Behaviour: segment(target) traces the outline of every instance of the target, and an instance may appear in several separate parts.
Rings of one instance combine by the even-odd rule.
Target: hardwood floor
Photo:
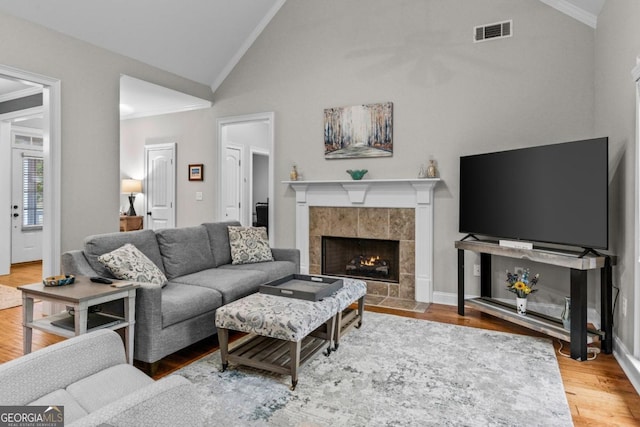
[[[21,285],[39,282],[43,279],[42,274],[42,265],[41,261],[37,261],[33,262],[29,262],[16,264],[11,265],[10,271],[10,275],[0,275],[0,283],[7,286],[16,287]]]
[[[612,355],[599,354],[594,361],[580,362],[556,354],[560,372],[575,426],[640,426],[640,397]],[[466,317],[459,316],[455,307],[433,304],[424,313],[420,313],[368,306],[366,310],[459,325],[533,336],[546,336],[468,308]],[[0,363],[22,356],[22,346],[21,307],[0,310]],[[218,349],[216,338],[202,341],[164,358],[159,364],[155,379],[161,378],[198,359]],[[62,338],[38,331],[33,331],[33,350],[38,349],[62,340]],[[22,271],[29,279],[26,283],[31,283],[39,280]],[[7,284],[6,276],[0,276],[0,283]],[[11,280],[18,287],[19,279]],[[555,349],[559,347],[558,341],[554,340]]]

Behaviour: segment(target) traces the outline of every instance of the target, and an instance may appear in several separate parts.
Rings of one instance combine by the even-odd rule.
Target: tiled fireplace
[[[296,191],[296,247],[301,251],[301,274],[323,274],[323,240],[331,237],[356,239],[351,248],[353,254],[334,262],[338,269],[347,270],[359,269],[358,278],[367,269],[379,271],[372,276],[364,277],[368,285],[368,294],[414,300],[420,302],[432,302],[433,288],[433,190],[439,179],[391,179],[387,180],[337,181],[286,181]],[[397,261],[386,251],[382,255],[370,254],[371,249],[361,249],[372,241],[391,241],[397,243]],[[396,269],[396,277],[390,278],[380,274],[387,267]],[[371,266],[352,267],[363,259],[372,257]],[[324,274],[342,275],[336,272],[325,272]],[[397,263],[397,267],[383,264]],[[331,246],[329,250],[334,251],[335,246]],[[380,259],[376,265],[376,256]]]
[[[309,212],[309,274],[321,274],[357,277],[366,280],[369,294],[407,299],[414,299],[415,291],[415,223],[414,210],[405,208],[367,208],[345,207],[310,207]],[[334,236],[343,241],[349,254],[332,264],[341,264],[326,272],[327,257],[331,260],[338,252],[336,245],[327,245],[327,241],[335,243]],[[355,258],[363,255],[372,266],[373,273],[347,271],[347,266],[352,267]],[[386,266],[380,264],[377,268],[388,267],[389,274],[375,273],[375,257],[379,257]],[[384,246],[394,246],[397,250],[397,256],[392,256],[393,249],[389,248],[385,250]],[[343,271],[337,271],[341,265]],[[324,263],[325,271],[321,270]]]

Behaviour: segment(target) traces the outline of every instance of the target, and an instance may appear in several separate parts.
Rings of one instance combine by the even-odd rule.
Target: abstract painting
[[[392,129],[393,131],[392,116],[393,106],[391,102],[383,103],[324,109],[324,143],[326,159],[351,158],[385,157],[392,156],[393,148]]]

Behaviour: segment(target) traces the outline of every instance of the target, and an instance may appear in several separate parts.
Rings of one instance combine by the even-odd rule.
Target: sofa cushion
[[[273,261],[273,256],[269,245],[267,233],[265,227],[248,227],[228,226],[229,238],[232,260],[232,264],[246,264],[270,261]]]
[[[108,368],[69,385],[66,390],[86,411],[90,413],[146,386],[155,382],[139,370],[131,365],[127,364],[120,364]]]
[[[119,279],[137,281],[135,282],[152,283],[162,285],[166,284],[167,279],[163,272],[147,257],[133,245],[128,243],[121,247],[98,257],[98,261],[104,265],[111,273],[115,277]]]
[[[202,271],[174,279],[171,283],[181,283],[215,290],[222,294],[222,304],[226,304],[230,302],[256,292],[259,290],[259,286],[267,281],[267,275],[262,272],[254,270],[234,270],[217,268]]]
[[[216,267],[209,241],[209,237],[206,228],[202,225],[198,226],[158,230],[156,236],[162,257],[167,277],[170,279],[187,274],[206,269]]]
[[[210,245],[214,258],[216,267],[227,264],[231,264],[232,261],[229,242],[228,226],[240,226],[239,221],[226,221],[228,222],[205,223],[202,225],[206,228],[209,239]]]
[[[219,307],[223,304],[223,298],[220,292],[216,290],[200,286],[195,286],[181,283],[169,282],[166,287],[162,290],[161,302],[162,306],[162,327],[165,328],[172,325],[192,318],[211,311]]]
[[[30,406],[64,406],[64,419],[66,425],[85,416],[89,413],[65,390],[59,389],[41,397],[34,401],[29,403]]]
[[[271,262],[265,262],[249,264],[235,265],[228,264],[230,265],[221,266],[220,269],[237,270],[242,270],[259,271],[267,275],[265,283],[273,281],[289,275],[298,273],[296,264],[290,261],[273,261]]]
[[[90,236],[85,239],[84,244],[84,253],[90,265],[99,276],[109,277],[113,277],[108,269],[97,260],[99,256],[119,248],[127,243],[131,243],[143,253],[164,273],[164,268],[160,252],[154,231],[150,230],[141,230],[123,233],[121,232]]]

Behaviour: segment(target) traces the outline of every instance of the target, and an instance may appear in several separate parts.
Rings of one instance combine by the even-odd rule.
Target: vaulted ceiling
[[[286,0],[182,0],[178,1],[130,0],[89,1],[85,0],[0,0],[0,11],[19,17],[67,35],[209,86],[215,91],[282,6]],[[183,99],[179,93],[155,86],[134,79],[123,83],[121,91],[122,102],[133,108],[133,112],[120,111],[122,119],[189,109],[196,101],[187,96]],[[595,28],[598,16],[606,0],[539,0],[544,3],[582,22]],[[0,96],[16,90],[16,83],[0,80]]]
[[[182,0],[178,1],[132,0],[89,1],[85,0],[32,0],[26,1],[0,0],[0,10],[46,27],[198,82],[211,86],[214,91],[222,82],[277,12],[286,0]],[[539,0],[595,28],[597,22],[597,16],[606,0]]]

